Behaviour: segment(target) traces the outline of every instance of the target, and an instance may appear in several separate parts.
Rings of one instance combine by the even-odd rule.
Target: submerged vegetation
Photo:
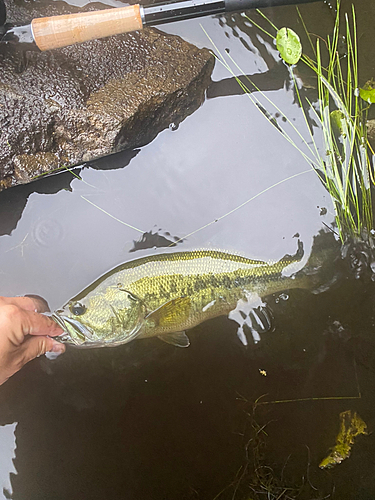
[[[259,406],[263,404],[259,398],[251,407],[246,413],[248,421],[247,438],[244,450],[245,454],[245,462],[238,471],[232,483],[220,492],[213,500],[223,500],[227,499],[236,500],[304,500],[308,499],[325,500],[332,498],[331,493],[325,494],[318,489],[312,482],[310,478],[310,451],[307,446],[306,465],[305,473],[298,483],[288,475],[287,467],[290,455],[280,470],[270,465],[267,455],[268,432],[267,430],[268,424],[260,424],[256,413]],[[248,405],[248,401],[242,400]]]
[[[352,412],[349,410],[340,413],[340,429],[336,439],[336,445],[331,450],[328,456],[322,460],[319,466],[321,468],[330,468],[340,463],[350,456],[352,446],[354,443],[355,438],[361,434],[367,434],[367,425],[356,412]]]
[[[282,465],[271,461],[276,448],[268,446],[275,427],[269,431],[271,424],[275,424],[280,419],[276,418],[260,423],[268,413],[258,414],[258,410],[265,405],[284,403],[297,403],[304,400],[264,401],[262,396],[252,403],[242,396],[238,398],[243,405],[247,421],[246,428],[243,433],[245,461],[239,469],[233,481],[217,494],[213,500],[274,500],[326,500],[335,498],[335,486],[326,472],[350,457],[353,446],[359,435],[369,435],[366,423],[362,419],[356,411],[350,410],[342,411],[339,415],[339,426],[335,444],[329,451],[328,455],[318,464],[306,443],[305,463],[297,463],[293,453],[289,454]],[[318,401],[326,398],[312,398]]]
[[[373,217],[370,179],[375,182],[371,165],[366,126],[367,112],[375,93],[371,85],[364,89],[358,89],[358,63],[356,21],[354,7],[352,11],[352,18],[345,16],[345,37],[340,36],[340,0],[338,0],[336,17],[332,35],[322,42],[318,37],[315,45],[300,15],[315,57],[310,57],[303,53],[298,35],[288,28],[279,29],[263,14],[258,10],[259,14],[269,23],[276,35],[272,34],[244,14],[248,21],[274,40],[282,57],[288,65],[291,81],[301,108],[309,139],[307,141],[294,124],[244,73],[230,54],[226,54],[229,61],[220,53],[211,39],[219,60],[236,79],[241,88],[259,109],[265,109],[258,99],[249,88],[255,88],[271,108],[283,116],[285,124],[280,126],[272,117],[269,109],[265,114],[268,119],[287,140],[301,153],[303,157],[315,171],[330,194],[334,204],[336,223],[340,237],[343,242],[349,238],[370,242],[370,236],[373,229]],[[299,60],[310,68],[315,74],[317,82],[317,103],[313,103],[302,97],[299,87],[301,83],[293,67]],[[319,124],[322,138],[314,138],[312,121]],[[342,55],[338,46],[344,37],[346,44],[346,53]],[[297,136],[302,142],[303,148],[299,147],[293,136]],[[241,71],[242,78],[236,75],[237,70]]]

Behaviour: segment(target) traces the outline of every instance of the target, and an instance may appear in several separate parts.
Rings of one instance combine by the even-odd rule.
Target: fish
[[[188,347],[190,342],[186,332],[205,321],[223,315],[236,319],[236,308],[240,307],[238,317],[244,317],[243,304],[260,305],[260,297],[292,288],[306,288],[310,286],[308,276],[297,272],[300,267],[304,253],[302,244],[299,240],[296,255],[287,255],[278,261],[270,263],[216,250],[197,250],[158,254],[129,261],[107,272],[57,310],[51,316],[64,331],[58,340],[82,347],[116,346],[137,339],[157,337],[166,342],[179,347]],[[246,344],[242,330],[238,336]]]

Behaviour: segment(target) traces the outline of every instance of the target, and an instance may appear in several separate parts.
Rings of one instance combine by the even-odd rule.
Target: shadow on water
[[[67,172],[0,193],[1,294],[37,293],[46,297],[54,309],[105,271],[135,257],[171,251],[199,248],[217,248],[271,261],[295,252],[297,232],[308,256],[314,243],[314,252],[304,272],[312,272],[324,264],[328,288],[324,290],[290,290],[263,298],[273,317],[274,329],[263,333],[261,341],[245,349],[236,336],[237,324],[224,317],[203,323],[189,332],[191,347],[182,350],[154,339],[140,340],[112,349],[83,350],[68,348],[66,354],[53,361],[43,357],[33,361],[0,388],[0,421],[3,440],[0,447],[0,475],[3,497],[15,500],[48,500],[122,498],[129,500],[192,500],[307,499],[371,500],[375,495],[374,417],[375,359],[375,285],[371,265],[373,258],[354,245],[346,252],[355,257],[348,262],[333,233],[320,231],[334,219],[331,203],[318,178],[312,173],[300,175],[306,167],[257,111],[252,109],[222,68],[216,66],[208,101],[175,130],[165,130],[147,147],[99,160],[87,168],[75,170],[82,180]],[[284,67],[272,56],[272,48],[237,16],[227,16],[225,20],[207,19],[200,21],[222,49],[229,48],[247,75],[284,105],[289,116],[299,116]],[[318,465],[335,443],[341,411],[355,410],[368,425],[369,434],[357,438],[350,457],[331,470],[321,470]],[[333,19],[326,4],[303,6],[324,36]],[[209,45],[197,21],[190,21],[173,28],[188,40],[199,45]],[[294,9],[284,8],[270,12],[276,25],[297,23]],[[318,258],[328,248],[331,258]],[[258,479],[265,476],[269,492]]]
[[[15,229],[25,207],[28,199],[32,193],[47,194],[55,194],[62,190],[66,190],[71,191],[71,181],[78,177],[83,167],[76,167],[67,171],[63,171],[50,176],[43,177],[29,184],[17,186],[11,189],[5,190],[0,193],[0,235],[10,234]],[[126,167],[130,162],[140,151],[136,149],[114,154],[106,158],[105,161],[99,159],[85,166],[89,166],[94,169],[107,170],[117,169]]]
[[[104,159],[100,159],[93,161],[86,165],[92,168],[102,170],[111,170],[116,169],[123,168],[129,165],[130,161],[137,156],[140,151],[139,149],[133,149],[110,155]]]
[[[25,207],[30,194],[34,193],[47,194],[52,194],[64,189],[69,191],[71,182],[74,178],[74,174],[70,172],[64,172],[57,175],[47,177],[26,185],[21,185],[4,191],[0,193],[0,235],[8,235],[15,229]],[[78,175],[81,169],[74,169],[74,173]]]
[[[304,82],[299,91],[300,97],[299,99],[289,71],[274,47],[274,41],[266,36],[255,26],[249,20],[249,18],[275,36],[275,32],[259,13],[252,11],[247,11],[248,18],[238,13],[219,17],[219,24],[225,30],[225,34],[229,39],[229,32],[234,37],[239,39],[244,47],[251,52],[259,54],[267,67],[267,71],[260,71],[250,74],[241,74],[236,77],[225,78],[212,82],[207,91],[207,99],[226,96],[243,95],[245,91],[239,84],[237,77],[248,93],[262,93],[284,89],[293,92],[294,104],[298,106],[302,105],[312,133],[317,124],[311,115],[308,102],[314,102],[316,98],[316,78],[312,71],[302,64],[298,65],[297,76]],[[273,116],[260,106],[261,110],[281,132],[282,128],[279,124],[280,121],[285,122],[285,117],[276,112]],[[300,33],[305,53],[312,56],[308,39],[299,27],[298,32]],[[220,55],[228,54],[232,55],[228,47]],[[333,15],[330,23],[334,21]],[[252,43],[250,47],[248,40]]]
[[[250,52],[259,54],[267,67],[267,71],[258,71],[250,75],[240,76],[241,81],[252,93],[258,89],[265,92],[277,90],[290,87],[290,79],[287,67],[282,63],[281,59],[276,60],[275,54],[270,52],[268,45],[272,45],[271,39],[267,40],[263,39],[264,35],[257,29],[250,25],[250,22],[240,14],[235,14],[219,17],[219,24],[223,29],[228,39],[231,36],[239,39],[244,47]],[[211,84],[207,93],[207,98],[212,98],[224,96],[241,95],[244,93],[235,78],[224,78]],[[251,10],[248,15],[254,17],[257,22],[261,21],[261,17]],[[230,48],[225,48],[225,52],[232,55]]]
[[[255,92],[258,88],[262,91],[270,91],[282,89],[289,80],[289,74],[286,67],[283,63],[279,63],[270,70],[264,73],[241,76],[239,78],[242,84],[248,88],[250,92]],[[218,97],[242,95],[246,92],[239,86],[239,84],[233,76],[232,78],[225,78],[210,85],[207,92],[207,98],[210,99]]]
[[[128,252],[135,252],[141,250],[152,248],[171,247],[176,247],[178,243],[182,243],[183,239],[175,236],[170,239],[171,237],[170,233],[166,232],[165,235],[159,234],[158,232],[154,232],[150,231],[143,234],[139,240],[133,242],[133,247]],[[158,230],[161,231],[161,229]]]

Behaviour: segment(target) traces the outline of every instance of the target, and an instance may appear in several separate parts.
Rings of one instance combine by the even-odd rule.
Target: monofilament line
[[[119,219],[113,215],[103,209],[94,203],[83,196],[80,197],[92,205],[96,208],[115,220],[126,226],[143,234],[146,232],[138,228]]]
[[[181,241],[197,233],[215,223],[219,221],[232,214],[243,207],[250,202],[272,189],[292,179],[304,174],[314,172],[314,169],[309,169],[302,172],[293,175],[281,180],[274,184],[266,188],[244,202],[235,208],[231,210],[225,214],[217,218],[206,224],[194,231],[182,237],[169,245],[169,247],[176,244]]]

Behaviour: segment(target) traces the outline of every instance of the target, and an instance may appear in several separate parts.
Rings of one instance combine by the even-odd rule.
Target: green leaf
[[[359,94],[362,99],[370,104],[375,103],[375,89],[370,87],[366,89],[359,89]]]
[[[276,38],[276,45],[282,58],[286,63],[291,64],[296,64],[299,60],[302,54],[302,47],[299,36],[291,29],[286,27],[280,29],[277,33]]]

